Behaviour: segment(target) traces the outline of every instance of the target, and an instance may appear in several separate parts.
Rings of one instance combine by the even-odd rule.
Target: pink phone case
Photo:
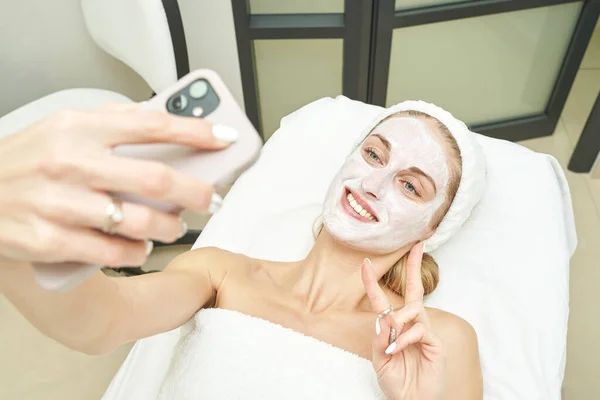
[[[233,184],[239,175],[253,164],[259,156],[262,145],[262,140],[219,76],[213,71],[202,69],[193,71],[165,90],[143,104],[143,109],[167,111],[167,103],[173,95],[187,88],[193,83],[199,80],[206,80],[218,99],[218,103],[215,109],[203,118],[212,122],[235,128],[239,133],[239,139],[225,150],[212,152],[203,152],[187,146],[167,144],[122,145],[115,149],[114,155],[150,160],[161,161],[190,176],[211,184],[222,194]],[[77,262],[65,262],[52,264],[34,264],[33,267],[36,278],[41,286],[49,290],[62,291],[67,290],[77,285],[100,269],[102,265],[93,265]],[[174,204],[157,202],[131,195],[119,193],[111,194],[125,201],[145,204],[165,212],[178,213],[182,210]]]

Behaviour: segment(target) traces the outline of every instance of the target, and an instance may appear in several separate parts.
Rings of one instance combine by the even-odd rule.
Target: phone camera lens
[[[195,99],[199,99],[205,96],[208,92],[209,87],[207,82],[203,80],[200,80],[195,82],[190,86],[189,91],[190,96]]]
[[[188,104],[188,100],[186,96],[182,94],[174,96],[170,99],[169,104],[169,108],[173,111],[179,112],[185,110]]]

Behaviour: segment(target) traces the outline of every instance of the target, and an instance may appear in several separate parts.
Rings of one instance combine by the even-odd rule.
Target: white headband
[[[424,242],[424,251],[429,252],[433,251],[445,242],[460,228],[470,215],[473,209],[480,199],[485,186],[486,170],[485,158],[475,136],[462,121],[458,120],[450,113],[435,105],[421,101],[405,101],[388,108],[369,125],[361,137],[361,141],[384,119],[399,112],[414,110],[430,115],[438,120],[447,127],[456,141],[461,153],[462,165],[462,174],[458,190],[448,211],[432,236]]]

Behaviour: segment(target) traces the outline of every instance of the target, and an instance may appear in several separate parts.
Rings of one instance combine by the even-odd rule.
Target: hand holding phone
[[[163,163],[193,179],[212,185],[216,192],[224,193],[234,183],[238,176],[258,158],[262,144],[260,137],[225,85],[215,72],[207,70],[196,70],[187,75],[172,86],[141,105],[143,110],[157,110],[180,116],[191,118],[202,118],[213,124],[212,129],[215,140],[234,143],[223,150],[213,151],[203,151],[188,145],[160,143],[130,143],[120,145],[114,148],[113,155],[122,158]],[[102,264],[72,260],[67,262],[49,263],[34,263],[34,272],[40,284],[48,290],[66,290],[78,284],[101,268]],[[168,214],[177,215],[183,210],[181,205],[167,199],[154,199],[123,190],[118,191],[108,190],[110,196],[122,201],[124,205],[131,204],[144,205]],[[127,220],[127,214],[123,212],[123,219]],[[173,140],[176,144],[181,141]]]
[[[171,87],[142,105],[143,109],[164,111],[172,114],[194,118],[203,118],[213,123],[215,136],[224,141],[236,141],[225,150],[213,152],[200,151],[188,146],[165,144],[141,144],[121,146],[114,150],[115,155],[163,162],[190,176],[214,186],[217,192],[224,192],[233,184],[239,175],[257,159],[262,145],[262,140],[245,114],[238,105],[225,85],[215,72],[207,70],[197,70],[184,77]],[[172,204],[149,202],[145,199],[122,195],[127,199],[146,203],[166,211],[177,212],[182,211]]]

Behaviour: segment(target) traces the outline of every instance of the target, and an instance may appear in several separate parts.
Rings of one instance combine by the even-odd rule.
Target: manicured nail
[[[212,195],[210,204],[208,210],[209,213],[212,214],[216,213],[221,207],[223,200],[223,199],[219,194],[215,193],[214,193]]]
[[[182,238],[187,232],[188,231],[188,227],[187,223],[180,218],[181,228],[180,234],[178,238]]]
[[[153,246],[153,241],[149,240],[147,240],[146,243],[146,252],[147,256],[150,255],[153,249],[154,245]]]
[[[239,137],[239,133],[236,129],[226,126],[217,124],[212,126],[212,132],[214,136],[217,140],[228,144],[237,141]]]
[[[396,347],[396,343],[394,341],[393,343],[389,345],[385,351],[385,354],[389,355],[390,354],[394,351]]]
[[[379,335],[380,335],[381,331],[381,327],[380,325],[379,318],[376,318],[376,334]]]

